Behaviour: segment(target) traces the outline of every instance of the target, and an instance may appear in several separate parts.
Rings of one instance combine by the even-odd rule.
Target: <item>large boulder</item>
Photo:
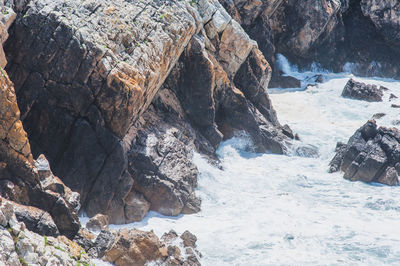
[[[387,128],[383,127],[377,128],[375,120],[369,121],[359,129],[355,133],[349,140],[347,145],[341,145],[335,157],[330,164],[330,172],[334,172],[341,169],[344,173],[344,178],[354,181],[377,182],[389,185],[399,185],[400,157],[400,131],[396,128]]]
[[[369,84],[368,85],[361,82],[358,82],[352,79],[350,79],[345,86],[342,92],[342,96],[348,98],[349,98],[371,102],[378,102],[382,101],[383,93],[383,89],[379,88],[375,85]]]
[[[37,208],[31,206],[27,206],[19,204],[12,202],[14,210],[17,220],[24,223],[27,229],[31,231],[41,235],[52,236],[56,237],[60,234],[58,229],[51,216],[46,212]],[[3,201],[7,202],[5,199]]]

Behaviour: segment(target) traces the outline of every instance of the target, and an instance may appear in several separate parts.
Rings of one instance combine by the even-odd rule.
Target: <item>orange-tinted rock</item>
[[[165,248],[153,232],[144,232],[134,229],[128,230],[124,229],[119,232],[113,244],[105,253],[103,260],[113,263],[118,266],[139,265],[143,265],[146,263],[160,259],[164,256],[166,256]]]

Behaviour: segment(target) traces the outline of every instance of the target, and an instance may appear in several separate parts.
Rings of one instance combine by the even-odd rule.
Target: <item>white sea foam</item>
[[[364,82],[382,85],[390,89],[380,104],[341,98],[341,91],[351,75],[347,74],[326,75],[326,82],[302,91],[273,90],[271,98],[282,124],[288,123],[300,136],[303,142],[317,146],[321,155],[318,159],[268,154],[256,154],[247,152],[248,140],[243,137],[232,139],[222,143],[218,151],[224,170],[219,170],[210,165],[199,155],[195,155],[195,160],[200,172],[197,194],[202,198],[202,211],[198,214],[169,217],[150,212],[144,221],[130,225],[145,230],[153,230],[159,235],[172,229],[180,233],[188,229],[198,237],[198,248],[203,254],[202,265],[380,265],[384,264],[398,265],[400,254],[400,187],[391,187],[344,180],[340,173],[327,174],[328,164],[333,155],[336,141],[346,141],[356,130],[376,113],[387,113],[377,124],[391,126],[392,121],[399,119],[399,110],[389,107],[393,103],[400,103],[397,99],[389,103],[390,92],[400,96],[400,83],[391,80],[355,78]],[[315,73],[295,73],[304,80]],[[285,65],[284,71],[289,71]]]

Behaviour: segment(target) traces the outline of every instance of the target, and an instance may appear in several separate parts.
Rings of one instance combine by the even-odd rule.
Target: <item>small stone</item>
[[[88,221],[86,225],[86,228],[92,231],[100,231],[106,229],[108,229],[109,221],[109,217],[106,215],[101,214],[97,214]]]
[[[377,113],[373,115],[371,119],[379,119],[387,115],[384,113]]]
[[[178,235],[174,230],[170,230],[168,233],[164,233],[162,237],[161,238],[164,242],[168,243],[172,243],[173,241],[177,239]]]
[[[390,100],[399,98],[395,95],[396,94],[391,93],[389,99]]]

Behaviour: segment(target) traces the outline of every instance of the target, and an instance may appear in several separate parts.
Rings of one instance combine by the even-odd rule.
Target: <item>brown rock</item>
[[[149,262],[157,260],[163,258],[164,248],[162,244],[158,239],[156,235],[152,232],[144,232],[134,229],[129,230],[123,229],[118,234],[114,242],[110,248],[106,252],[102,259],[109,262],[113,263],[118,266],[121,265],[143,265]]]
[[[99,231],[108,229],[109,221],[108,215],[98,214],[93,217],[87,222],[86,227],[87,228],[92,231]]]
[[[171,243],[178,238],[178,234],[173,230],[169,231],[168,233],[164,233],[162,237],[161,236],[162,241],[163,241],[167,243]]]
[[[180,237],[183,241],[183,242],[184,247],[190,247],[194,248],[196,247],[197,237],[188,231],[186,230]]]
[[[125,205],[124,210],[126,220],[124,221],[127,223],[133,222],[140,221],[145,217],[150,208],[150,204],[144,197],[141,193],[132,190],[127,196],[124,200]]]

